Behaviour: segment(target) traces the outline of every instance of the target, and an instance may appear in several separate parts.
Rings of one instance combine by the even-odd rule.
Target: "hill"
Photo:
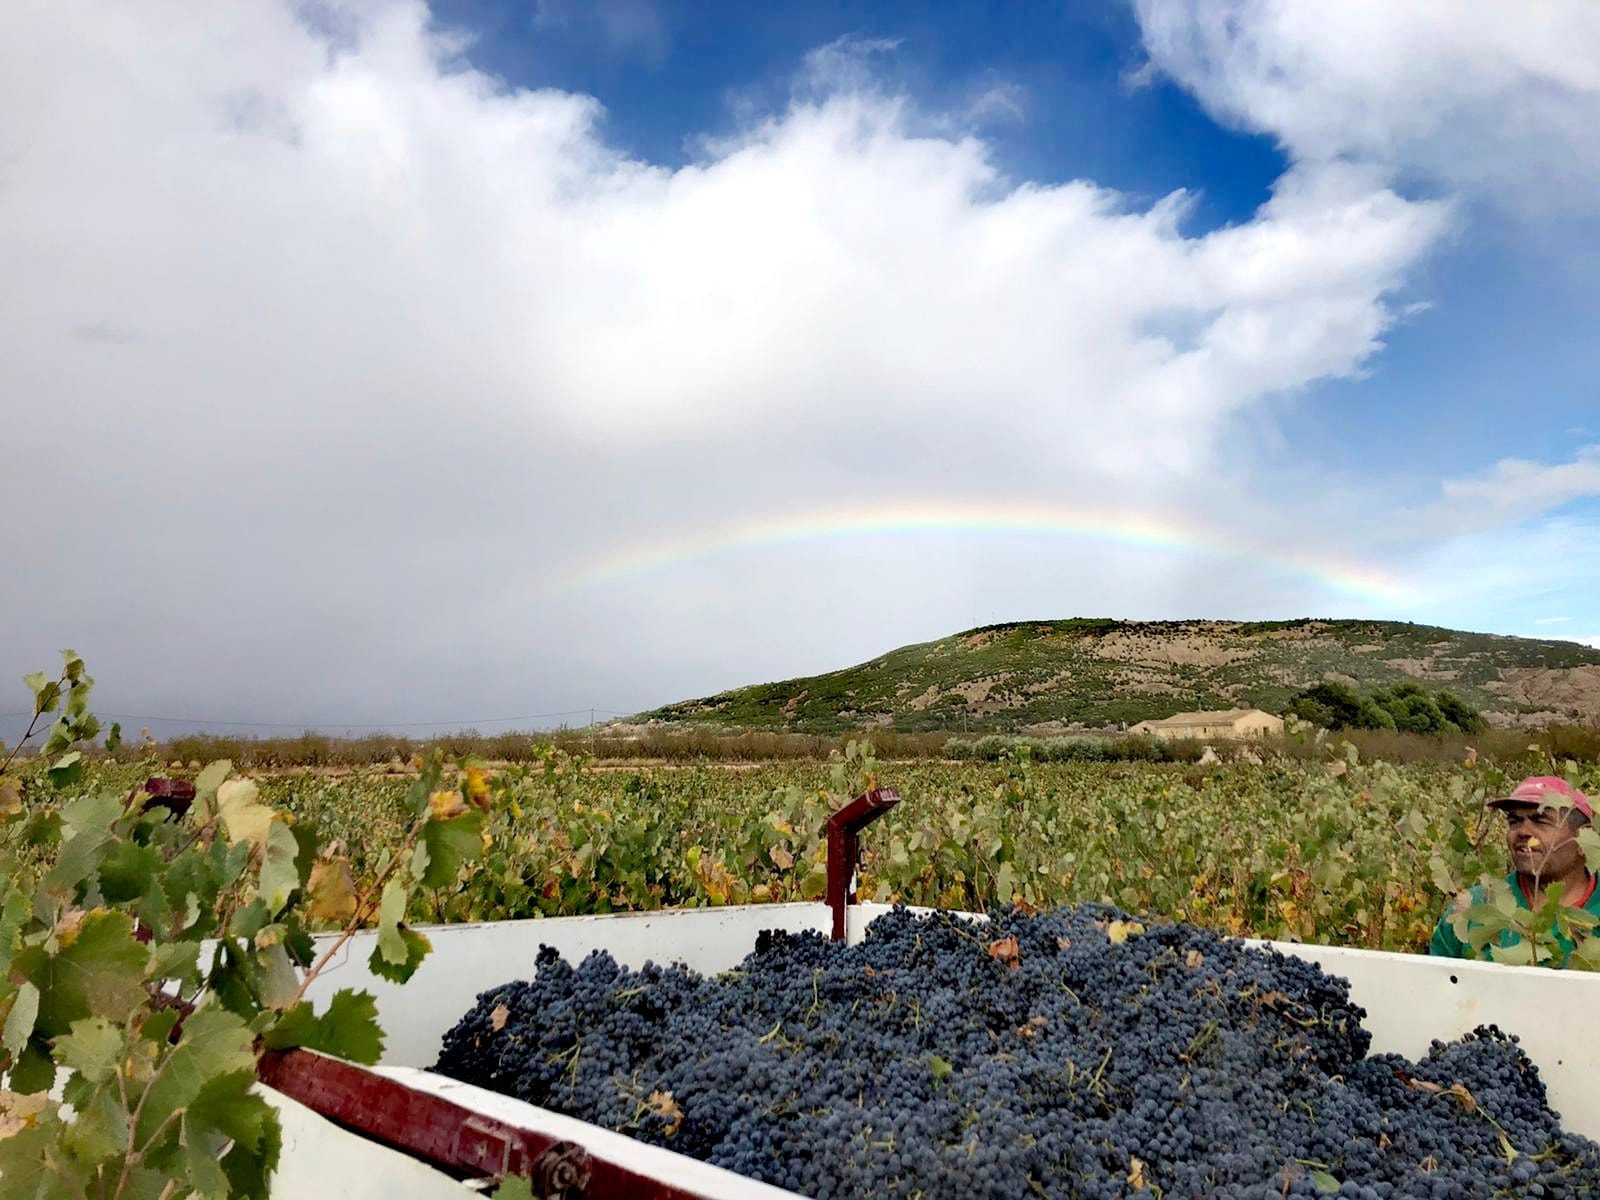
[[[1488,635],[1399,622],[1309,619],[1249,623],[1222,621],[1137,622],[1076,618],[989,625],[927,643],[904,646],[863,664],[820,675],[750,686],[641,713],[634,721],[823,733],[868,726],[903,730],[992,730],[1046,734],[1077,728],[1113,727],[1186,710],[1254,706],[1277,712],[1294,692],[1324,679],[1340,679],[1366,689],[1414,679],[1433,689],[1449,689],[1499,726],[1600,720],[1600,651],[1572,642]]]

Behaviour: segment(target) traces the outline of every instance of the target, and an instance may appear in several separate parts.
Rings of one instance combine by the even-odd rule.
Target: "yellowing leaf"
[[[1142,1189],[1148,1186],[1144,1171],[1146,1166],[1143,1161],[1136,1157],[1132,1157],[1130,1161],[1130,1169],[1127,1176],[1127,1183],[1134,1189]]]
[[[669,1137],[675,1135],[681,1126],[684,1116],[683,1112],[670,1091],[652,1091],[648,1098],[647,1105],[651,1112],[665,1121],[664,1134]]]
[[[356,902],[354,878],[348,861],[342,858],[317,862],[311,871],[308,883],[308,912],[313,920],[334,923],[345,923],[355,912]]]
[[[0,780],[0,817],[12,816],[22,811],[21,792],[21,785],[18,779],[9,777]]]
[[[466,805],[460,792],[451,790],[433,792],[429,798],[429,806],[430,816],[436,820],[450,820],[466,811]]]
[[[505,1025],[509,1016],[509,1008],[503,1003],[495,1006],[491,1013],[490,1018],[491,1029],[495,1032],[500,1031]]]
[[[46,1109],[53,1107],[53,1103],[45,1092],[23,1095],[0,1089],[0,1141],[35,1126]]]
[[[471,766],[466,769],[465,791],[468,798],[473,805],[483,810],[487,810],[489,806],[490,792],[485,772],[481,767]]]
[[[793,856],[781,845],[775,845],[769,851],[769,855],[775,865],[784,870],[790,869],[794,862]]]
[[[231,845],[245,842],[258,847],[265,845],[274,810],[259,802],[259,789],[254,781],[234,779],[224,782],[217,788],[217,805]]]
[[[1019,945],[1014,935],[990,942],[988,946],[988,952],[990,956],[1010,969],[1014,970],[1020,968],[1020,958]]]
[[[1107,930],[1108,937],[1112,944],[1123,944],[1129,937],[1141,934],[1145,931],[1144,925],[1136,921],[1113,920],[1109,924]]]

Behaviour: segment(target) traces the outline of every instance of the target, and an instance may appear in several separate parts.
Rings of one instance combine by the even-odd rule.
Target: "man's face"
[[[1507,843],[1514,869],[1519,873],[1550,878],[1562,877],[1576,871],[1584,856],[1576,837],[1578,830],[1567,818],[1567,809],[1527,804],[1501,806],[1507,822]]]

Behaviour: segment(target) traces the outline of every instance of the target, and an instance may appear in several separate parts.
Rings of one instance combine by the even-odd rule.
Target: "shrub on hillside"
[[[1481,732],[1487,725],[1479,713],[1449,691],[1430,692],[1415,682],[1405,682],[1364,695],[1340,681],[1325,681],[1298,692],[1288,703],[1285,712],[1329,730],[1355,729],[1423,734],[1457,734]]]

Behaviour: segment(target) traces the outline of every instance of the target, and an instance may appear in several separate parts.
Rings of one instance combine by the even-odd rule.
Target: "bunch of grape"
[[[850,948],[813,935],[766,934],[738,969],[709,979],[675,966],[625,970],[599,951],[574,968],[546,947],[532,980],[490,989],[448,1035],[436,1070],[822,1200],[862,1197],[1056,1197],[1074,1200],[1267,1200],[1324,1195],[1373,1200],[1460,1200],[1493,1196],[1600,1197],[1600,1146],[1562,1131],[1535,1068],[1513,1041],[1490,1027],[1452,1045],[1436,1044],[1421,1062],[1368,1053],[1370,1041],[1344,982],[1308,963],[1182,925],[1143,926],[1108,906],[1087,905],[1040,914],[996,913],[987,924],[897,910],[876,920],[863,943]]]

